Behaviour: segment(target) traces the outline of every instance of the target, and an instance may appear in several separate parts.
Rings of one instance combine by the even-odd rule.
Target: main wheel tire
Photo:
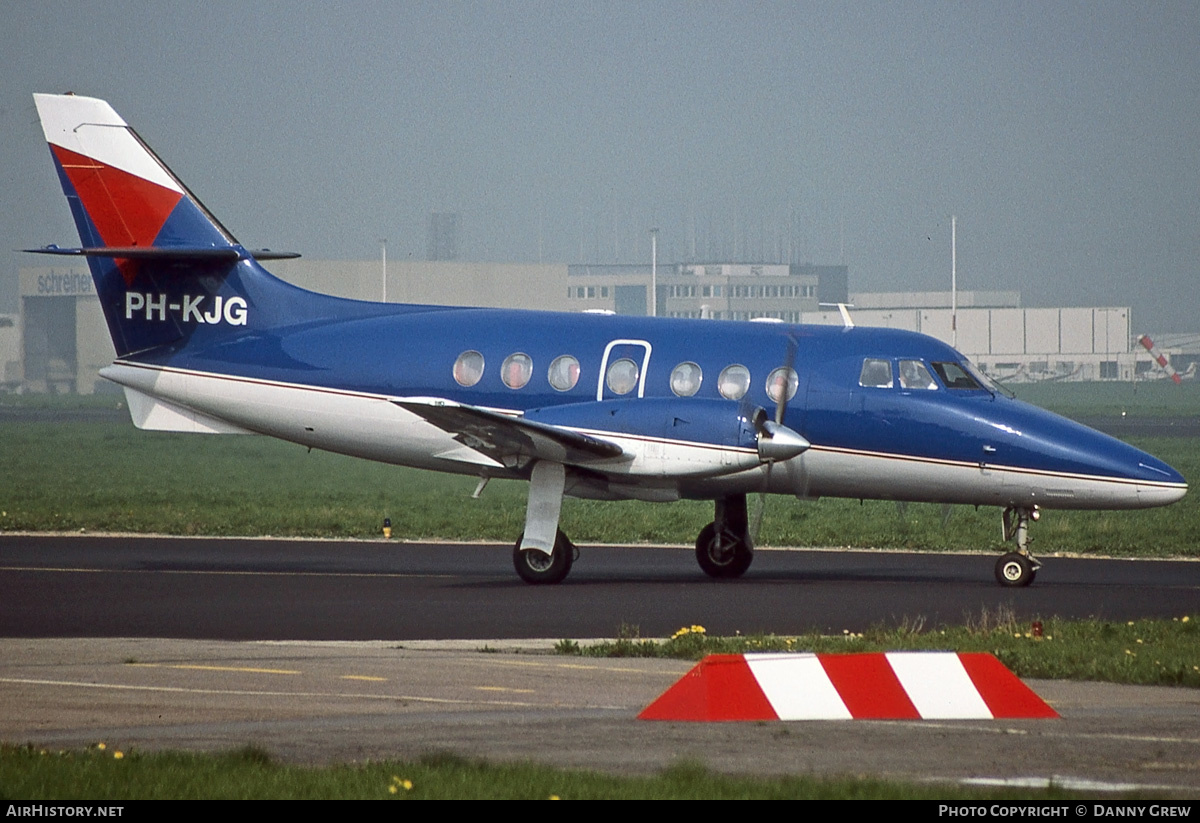
[[[726,529],[717,530],[715,523],[710,523],[701,532],[696,543],[696,559],[702,570],[711,577],[728,579],[740,577],[748,570],[753,558],[753,549],[747,536],[740,536]]]
[[[568,575],[574,559],[575,547],[561,530],[557,531],[553,552],[549,557],[537,550],[532,549],[521,551],[523,532],[514,545],[513,561],[516,572],[526,583],[536,585],[561,583]]]
[[[1009,552],[1000,557],[995,566],[995,576],[1000,585],[1007,587],[1027,587],[1033,582],[1036,575],[1036,570],[1027,556],[1014,552]]]

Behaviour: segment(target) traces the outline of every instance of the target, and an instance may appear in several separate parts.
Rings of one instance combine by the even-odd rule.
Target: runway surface
[[[701,574],[689,549],[584,546],[568,581],[558,586],[527,586],[514,575],[510,546],[406,543],[132,537],[57,537],[8,535],[0,537],[0,637],[156,637],[244,640],[371,640],[613,637],[623,626],[636,626],[643,636],[667,636],[683,625],[701,624],[714,634],[860,631],[876,623],[933,626],[1010,608],[1020,619],[1053,616],[1120,620],[1184,615],[1200,604],[1200,563],[1049,558],[1030,589],[1005,589],[994,583],[992,555],[760,550],[747,576],[736,581],[713,581]]]

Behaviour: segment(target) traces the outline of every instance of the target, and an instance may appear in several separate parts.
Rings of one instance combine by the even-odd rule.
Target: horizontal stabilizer
[[[548,460],[565,464],[586,465],[621,457],[625,451],[615,443],[557,427],[508,416],[476,407],[425,398],[410,398],[392,401],[398,406],[424,419],[433,425],[455,436],[456,440],[508,467],[519,468],[534,460]]]
[[[198,261],[231,262],[241,259],[271,260],[300,258],[301,254],[294,252],[277,252],[266,249],[256,250],[240,250],[234,247],[107,247],[65,248],[52,245],[46,247],[21,250],[28,253],[138,260],[147,260],[169,262]]]
[[[254,434],[254,432],[209,416],[148,395],[128,387],[123,387],[134,425],[139,429],[148,430],[216,434]]]

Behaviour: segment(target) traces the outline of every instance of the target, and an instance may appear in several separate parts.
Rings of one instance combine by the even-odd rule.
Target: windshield
[[[960,367],[967,372],[967,374],[977,382],[978,386],[994,394],[999,393],[1011,398],[1017,397],[1011,390],[989,377],[978,369],[971,361],[964,359],[961,363],[951,364]]]
[[[976,379],[959,364],[954,362],[935,362],[931,365],[948,389],[982,389],[980,382]]]

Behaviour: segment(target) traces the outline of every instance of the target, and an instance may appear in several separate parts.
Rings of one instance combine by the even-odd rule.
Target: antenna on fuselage
[[[843,322],[845,328],[855,328],[848,309],[854,307],[854,304],[844,303],[822,303],[817,304],[821,307],[836,307],[840,312]]]

